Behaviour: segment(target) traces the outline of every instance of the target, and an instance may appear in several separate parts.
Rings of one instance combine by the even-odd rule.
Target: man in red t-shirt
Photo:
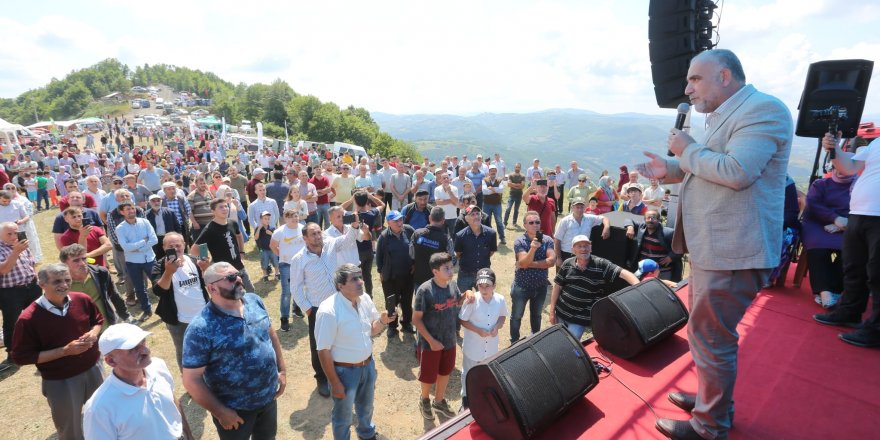
[[[65,181],[64,184],[68,194],[61,198],[58,203],[60,211],[62,212],[70,206],[69,201],[68,203],[69,194],[73,192],[80,192],[76,179],[71,178]],[[97,206],[96,200],[89,194],[85,193],[81,193],[84,197],[83,207],[95,209]]]
[[[539,213],[541,222],[541,231],[545,234],[552,237],[555,231],[556,217],[556,207],[554,199],[548,197],[549,188],[546,180],[540,179],[535,184],[530,186],[523,194],[523,202],[527,204],[529,211],[534,211]],[[557,198],[559,197],[558,191],[558,187],[554,185],[554,192]]]
[[[112,244],[101,227],[92,225],[83,225],[83,212],[81,208],[77,207],[68,207],[63,213],[64,219],[70,228],[60,235],[61,247],[76,243],[85,247],[87,252],[85,256],[88,258],[94,258],[96,265],[105,267],[104,255],[112,250]]]
[[[323,173],[322,168],[319,166],[313,168],[314,176],[308,181],[314,185],[318,195],[316,203],[317,207],[317,216],[316,223],[320,225],[322,230],[329,227],[329,193],[331,192],[330,181]]]

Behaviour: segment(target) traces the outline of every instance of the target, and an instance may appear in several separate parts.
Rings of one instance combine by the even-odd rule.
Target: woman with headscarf
[[[598,185],[599,187],[593,195],[598,201],[597,214],[603,214],[611,211],[615,209],[615,205],[619,199],[618,192],[613,187],[613,179],[609,176],[604,176],[599,179]]]
[[[802,239],[807,258],[809,269],[810,284],[817,302],[826,309],[836,305],[843,289],[842,252],[843,234],[849,214],[850,198],[850,191],[855,175],[847,175],[835,168],[829,177],[814,181],[808,192],[802,222]]]

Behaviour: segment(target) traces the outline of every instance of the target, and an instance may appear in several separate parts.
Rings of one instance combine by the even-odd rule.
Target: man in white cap
[[[632,285],[639,283],[638,278],[631,272],[618,266],[606,259],[591,255],[592,244],[587,235],[577,235],[572,240],[572,251],[575,257],[564,261],[557,271],[548,310],[551,324],[562,323],[578,341],[591,326],[591,309],[596,301],[612,293],[609,289],[619,277]]]
[[[100,337],[98,344],[103,359],[112,369],[111,373],[83,407],[83,431],[86,439],[125,439],[132,438],[166,439],[193,438],[177,400],[174,396],[174,380],[163,359],[152,358],[145,339],[151,333],[131,324],[123,323],[110,326]]]

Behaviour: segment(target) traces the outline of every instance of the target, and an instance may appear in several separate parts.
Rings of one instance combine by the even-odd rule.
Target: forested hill
[[[74,71],[61,79],[52,79],[46,86],[28,91],[13,99],[0,99],[0,117],[11,122],[27,125],[37,122],[37,118],[63,120],[87,116],[102,116],[98,114],[86,114],[100,107],[93,106],[98,99],[114,92],[129,94],[132,86],[163,85],[181,91],[187,91],[212,100],[211,112],[226,119],[228,123],[237,124],[243,119],[262,122],[266,136],[283,137],[286,121],[290,139],[329,142],[343,141],[363,146],[370,151],[388,155],[393,154],[420,159],[418,152],[409,144],[394,138],[381,130],[366,109],[350,106],[344,109],[332,102],[323,102],[316,96],[299,94],[283,80],[277,79],[271,84],[233,84],[212,73],[178,66],[161,64],[138,66],[133,69],[115,59],[107,59],[90,67]]]

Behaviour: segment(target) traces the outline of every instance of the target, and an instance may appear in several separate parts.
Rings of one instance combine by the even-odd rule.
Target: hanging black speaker
[[[676,108],[680,103],[689,101],[684,91],[687,84],[686,77],[690,61],[697,53],[713,48],[712,35],[713,30],[712,21],[715,3],[708,0],[651,0],[649,4],[649,53],[656,100],[660,108]]]
[[[531,438],[562,415],[569,406],[580,399],[598,383],[598,377],[592,362],[581,344],[562,325],[557,324],[525,339],[469,369],[466,380],[470,410],[474,419],[491,438],[510,440]]]
[[[593,334],[597,343],[612,354],[622,358],[631,358],[673,334],[684,326],[687,322],[689,315],[685,306],[675,293],[660,280],[655,277],[638,284],[627,287],[596,302],[592,307],[591,316]]]

